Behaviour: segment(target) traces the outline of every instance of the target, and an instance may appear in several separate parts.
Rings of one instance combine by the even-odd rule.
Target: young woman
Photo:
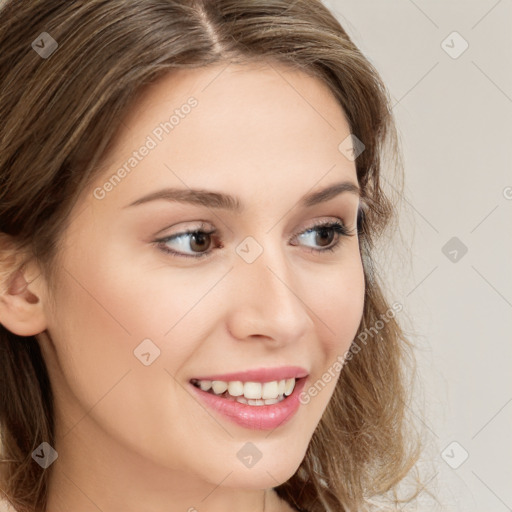
[[[410,449],[404,418],[407,383],[404,370],[409,347],[395,318],[402,305],[387,303],[371,264],[375,241],[394,211],[380,184],[384,149],[396,156],[396,136],[386,91],[377,73],[320,1],[304,0],[9,0],[0,12],[0,422],[2,437],[2,495],[16,511],[82,512],[348,511],[369,510],[375,498],[388,496],[413,466],[419,452]]]

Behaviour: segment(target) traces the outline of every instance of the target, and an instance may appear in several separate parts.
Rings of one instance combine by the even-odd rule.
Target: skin
[[[333,235],[334,252],[312,253],[308,249],[325,247],[320,237],[297,238],[316,221],[341,221],[355,231],[359,196],[346,192],[309,209],[296,206],[303,195],[344,180],[357,184],[355,165],[337,149],[350,132],[344,113],[329,89],[316,79],[282,65],[256,64],[217,65],[172,73],[147,89],[126,117],[100,175],[77,202],[61,242],[54,296],[39,269],[31,265],[1,301],[3,323],[13,331],[37,334],[55,392],[58,459],[53,466],[48,511],[160,512],[189,511],[219,512],[227,510],[261,511],[266,493],[266,511],[294,510],[271,490],[294,475],[332,394],[338,378],[334,379],[287,423],[270,432],[245,429],[204,407],[190,394],[188,381],[195,376],[293,364],[309,371],[307,387],[318,380],[351,345],[361,320],[365,287],[357,236]],[[199,103],[134,169],[101,200],[93,195],[172,111],[184,104],[193,95]],[[246,209],[241,213],[161,200],[126,208],[134,200],[164,187],[199,188],[237,195]],[[172,257],[152,242],[159,238],[197,228],[200,221],[217,230],[206,258]],[[146,367],[134,355],[133,350],[147,337],[160,348],[160,356]],[[249,235],[264,249],[253,263],[246,263],[234,249]],[[235,455],[250,440],[263,455],[253,468],[246,468]],[[179,242],[167,242],[170,248],[192,254],[202,251],[190,236]]]

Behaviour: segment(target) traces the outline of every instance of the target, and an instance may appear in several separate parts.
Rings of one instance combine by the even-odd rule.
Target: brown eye
[[[165,252],[175,256],[190,257],[197,258],[210,255],[209,254],[213,251],[209,250],[212,245],[212,236],[216,230],[213,230],[208,232],[201,230],[194,230],[196,231],[191,231],[174,234],[174,235],[157,240],[158,246]]]
[[[320,227],[322,228],[317,228],[316,233],[316,237],[315,242],[321,247],[329,246],[334,239],[335,233],[333,228],[325,227]]]
[[[191,233],[190,247],[193,251],[200,252],[209,248],[211,244],[211,238],[210,234],[202,232]]]
[[[352,234],[342,222],[332,222],[330,223],[322,223],[309,228],[297,236],[297,238],[301,239],[304,245],[314,252],[332,251],[339,245],[341,236],[351,236]]]

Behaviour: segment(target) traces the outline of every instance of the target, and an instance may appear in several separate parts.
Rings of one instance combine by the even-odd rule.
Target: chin
[[[274,469],[262,468],[258,470],[254,468],[246,470],[235,470],[225,481],[223,485],[227,487],[251,490],[261,490],[276,487],[282,484],[291,478],[295,472],[297,468],[290,467]]]
[[[241,464],[235,468],[225,483],[230,487],[237,487],[249,489],[264,489],[278,486],[286,482],[295,474],[303,459],[303,454],[288,454],[285,451],[275,454],[265,462],[263,457],[251,467],[245,467]]]

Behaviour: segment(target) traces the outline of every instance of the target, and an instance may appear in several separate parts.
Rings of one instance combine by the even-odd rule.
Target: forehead
[[[134,202],[143,190],[149,192],[159,185],[231,190],[238,195],[249,197],[258,190],[264,194],[270,183],[274,189],[300,195],[322,180],[324,185],[342,179],[355,178],[355,165],[339,151],[338,147],[351,131],[341,107],[329,88],[320,80],[302,72],[279,64],[262,62],[247,64],[222,63],[206,67],[173,71],[144,89],[125,117],[112,149],[105,161],[106,172],[96,185],[124,165],[130,178],[110,194],[111,198],[123,196]],[[142,146],[152,147],[133,167],[125,165]]]

